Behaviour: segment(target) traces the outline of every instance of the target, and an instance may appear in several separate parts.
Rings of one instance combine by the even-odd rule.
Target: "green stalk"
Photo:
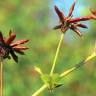
[[[79,63],[73,67],[62,73],[61,73],[60,77],[63,78],[67,75],[69,74],[80,67],[85,64],[89,61],[95,57],[96,57],[96,53],[94,52],[83,61]]]
[[[37,96],[47,88],[47,85],[44,85],[33,94],[31,95],[33,96]]]
[[[56,52],[53,62],[52,67],[50,74],[51,77],[54,71],[57,59],[59,51],[60,51],[60,47],[64,36],[64,33],[62,33],[61,36],[58,46]],[[37,96],[42,92],[49,86],[46,85],[44,85],[34,93],[33,92],[32,96]]]
[[[54,71],[57,59],[59,51],[60,51],[60,47],[64,36],[64,33],[62,33],[61,36],[58,46],[56,52],[53,62],[52,67],[50,74],[51,77]]]
[[[3,64],[4,63],[0,62],[0,81],[1,89],[0,87],[1,91],[0,93],[2,94],[0,96],[3,96]]]

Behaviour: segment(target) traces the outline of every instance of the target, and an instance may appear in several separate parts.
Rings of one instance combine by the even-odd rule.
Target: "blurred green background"
[[[34,71],[34,66],[38,66],[42,69],[44,73],[49,73],[51,69],[52,62],[55,54],[56,48],[60,38],[61,32],[60,34],[59,30],[54,31],[52,28],[56,25],[57,25],[59,21],[57,16],[55,12],[54,11],[54,7],[55,3],[61,10],[63,10],[65,15],[67,15],[67,13],[73,1],[74,0],[0,0],[0,29],[3,33],[6,38],[8,35],[9,30],[12,29],[15,34],[17,34],[17,39],[29,39],[30,41],[27,45],[30,49],[26,51],[26,55],[22,56],[18,55],[19,59],[19,63],[17,64],[12,60],[5,60],[4,63],[3,84],[4,82],[3,89],[4,96],[31,96],[37,89],[41,87],[43,83],[40,78],[38,74]],[[70,68],[85,58],[89,55],[90,55],[93,50],[94,46],[94,43],[96,39],[96,21],[88,21],[87,23],[85,22],[88,26],[90,28],[83,30],[85,29],[81,29],[84,35],[81,39],[75,33],[70,30],[65,34],[64,40],[62,44],[56,66],[55,72],[57,73],[61,73],[61,72]],[[54,96],[96,96],[96,58],[93,59],[93,60],[89,62],[85,65],[64,78],[63,80],[64,86],[56,89],[54,91]],[[90,13],[89,10],[90,7],[95,8],[96,4],[96,0],[77,0],[76,8],[75,9],[73,15],[76,17],[80,16],[84,16]],[[48,90],[45,90],[44,92],[39,95],[40,96],[50,96]]]

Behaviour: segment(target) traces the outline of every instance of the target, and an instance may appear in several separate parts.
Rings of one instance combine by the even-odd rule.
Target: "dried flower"
[[[17,61],[18,63],[18,58],[16,54],[17,53],[24,55],[22,54],[24,54],[23,50],[29,49],[26,47],[20,45],[23,44],[29,41],[30,40],[19,40],[15,42],[13,42],[16,36],[16,35],[12,33],[12,31],[9,32],[9,37],[6,39],[4,38],[1,32],[0,33],[0,56],[2,59],[6,59],[6,58],[10,59],[12,57],[16,63]],[[10,58],[10,56],[11,56],[11,57]]]
[[[92,17],[91,16],[87,16],[78,18],[71,18],[74,16],[72,14],[73,12],[76,1],[77,0],[74,0],[74,2],[71,7],[69,11],[68,15],[66,18],[64,15],[59,9],[57,6],[54,7],[57,14],[60,20],[60,24],[54,27],[54,29],[61,29],[61,33],[62,31],[63,33],[67,31],[69,29],[74,30],[72,31],[76,33],[80,36],[82,36],[82,34],[78,28],[79,27],[83,28],[87,28],[88,27],[84,24],[78,23],[81,21],[86,21],[92,19]]]

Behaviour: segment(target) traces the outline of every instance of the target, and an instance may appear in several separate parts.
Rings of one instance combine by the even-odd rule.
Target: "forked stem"
[[[60,48],[64,35],[64,33],[62,33],[61,36],[58,46],[56,52],[53,62],[52,67],[50,74],[51,77],[54,71],[57,59]]]
[[[52,67],[50,74],[51,77],[53,73],[55,68],[56,62],[60,48],[64,35],[64,33],[62,33],[61,36],[58,46],[56,52],[53,62]],[[32,96],[37,96],[42,92],[49,86],[46,85],[44,85],[34,93],[33,92]]]
[[[0,96],[3,96],[3,64],[4,63],[0,62],[0,81],[1,89],[0,87],[1,91],[0,93],[1,95]]]
[[[85,64],[89,61],[95,57],[96,57],[96,48],[95,51],[89,56],[84,60],[73,67],[64,72],[60,74],[61,79],[65,77],[66,76],[80,67]],[[43,85],[42,87],[35,92],[32,96],[37,96],[42,92],[48,87],[47,85]],[[63,39],[63,36],[62,37]]]

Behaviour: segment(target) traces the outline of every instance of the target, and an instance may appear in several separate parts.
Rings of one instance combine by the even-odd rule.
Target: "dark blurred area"
[[[4,83],[3,87],[4,91],[3,89],[4,96],[31,96],[37,89],[41,87],[43,83],[41,80],[39,75],[35,72],[34,67],[34,66],[38,66],[42,69],[44,73],[48,73],[50,72],[56,49],[60,38],[60,34],[61,34],[58,29],[56,31],[52,29],[59,21],[55,12],[54,11],[54,5],[56,4],[59,6],[57,2],[69,2],[74,0],[58,0],[54,1],[48,0],[0,0],[0,29],[6,38],[8,35],[8,33],[11,28],[16,35],[17,33],[17,39],[28,39],[31,41],[25,45],[31,48],[26,51],[24,56],[19,56],[19,63],[17,64],[12,60],[5,60],[4,63],[3,83]],[[57,62],[55,71],[56,73],[60,73],[69,68],[70,68],[87,57],[93,51],[94,45],[96,38],[96,21],[88,21],[88,29],[82,30],[83,34],[84,34],[82,38],[78,37],[75,33],[70,30],[65,35],[64,40],[62,44]],[[54,95],[57,96],[65,96],[63,95],[70,96],[96,96],[96,58],[93,59],[93,60],[89,62],[85,65],[72,73],[64,78],[62,81],[64,84],[64,86],[56,89],[54,91]],[[82,9],[79,14],[82,14],[79,16],[83,16],[89,14],[90,12],[88,8],[92,8],[96,9],[96,1],[94,0],[78,0],[77,3],[78,8],[82,7]],[[49,94],[48,90],[47,90],[40,94],[40,96],[49,96]],[[78,14],[78,11],[77,13],[74,14]]]

